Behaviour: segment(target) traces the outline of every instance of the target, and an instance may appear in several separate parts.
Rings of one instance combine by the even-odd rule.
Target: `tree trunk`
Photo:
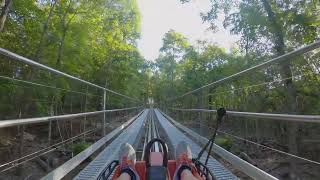
[[[1,0],[0,2],[0,6],[1,8],[5,6],[5,2],[7,2],[5,0]]]
[[[293,113],[297,113],[297,105],[296,101],[297,93],[295,88],[293,84],[292,75],[292,71],[290,65],[290,63],[286,62],[284,62],[280,64],[280,67],[282,79],[287,78],[289,78],[285,80],[285,85],[288,93],[286,97],[288,106],[289,107],[285,107],[287,112]],[[262,1],[264,8],[268,15],[268,19],[272,26],[272,31],[273,31],[275,47],[274,47],[276,51],[278,56],[285,54],[285,50],[284,37],[282,29],[280,25],[277,21],[275,14],[272,9],[270,4],[268,0],[262,0]],[[298,127],[296,123],[287,123],[288,130],[288,134],[289,152],[298,156],[297,138],[296,136]],[[290,175],[292,179],[299,179],[298,175],[299,173],[295,159],[291,159],[290,161],[291,169]]]
[[[63,33],[61,38],[58,50],[58,54],[56,62],[56,66],[59,67],[61,66],[61,61],[64,45],[64,43],[66,35],[67,28],[63,28],[63,32],[61,33]]]
[[[24,153],[24,134],[25,126],[23,125],[18,127],[19,129],[19,135],[20,133],[19,140],[19,157],[22,157]],[[22,175],[23,174],[24,164],[22,164],[17,168],[17,172],[15,172],[19,175]]]
[[[212,110],[212,108],[213,102],[212,104],[213,100],[212,93],[213,93],[213,89],[211,88],[209,88],[208,93],[208,109],[211,110]],[[208,120],[209,118],[208,126],[212,126],[213,122],[210,121],[214,118],[213,117],[212,113],[208,113]]]
[[[170,76],[171,80],[170,78],[171,82],[171,90],[170,94],[173,95],[174,95],[173,91],[174,93],[174,68],[175,58],[173,54],[173,52],[171,58],[172,58],[171,61],[170,70],[170,74],[171,78]]]
[[[67,21],[68,14],[69,12],[67,11],[71,8],[72,4],[72,1],[69,1],[68,7],[66,11],[65,9],[65,12],[63,12],[61,7],[63,3],[61,1],[60,4],[60,11],[59,9],[60,15],[58,16],[60,16],[62,32],[62,37],[61,37],[59,46],[58,50],[58,54],[56,62],[57,69],[58,68],[61,66],[61,60],[64,46],[65,40],[69,26],[69,25],[74,17],[75,17],[76,13],[77,12],[73,13],[73,16],[68,20]]]
[[[2,6],[4,1],[4,7],[3,5],[1,13],[0,18],[0,32],[2,32],[3,31],[6,19],[12,5],[13,0],[2,0]]]
[[[39,60],[42,49],[43,44],[44,42],[44,38],[47,32],[50,20],[53,15],[53,11],[55,7],[58,0],[53,0],[50,6],[50,10],[47,18],[46,21],[43,26],[43,32],[42,30],[40,38],[34,57],[37,62]]]

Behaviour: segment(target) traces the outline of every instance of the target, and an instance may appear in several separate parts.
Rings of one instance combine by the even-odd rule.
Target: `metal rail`
[[[44,122],[48,122],[53,120],[57,120],[70,119],[79,117],[96,115],[98,114],[110,112],[115,112],[128,110],[137,109],[141,108],[141,106],[139,107],[135,107],[119,109],[115,109],[100,111],[88,112],[82,113],[70,114],[54,116],[43,117],[33,118],[18,119],[6,120],[0,120],[0,128],[16,126],[21,125],[31,124]]]
[[[81,82],[90,86],[95,87],[102,90],[107,91],[116,95],[129,99],[139,102],[140,101],[136,99],[122,94],[109,89],[103,87],[92,83],[81,79],[68,74],[57,70],[47,66],[39,63],[27,58],[14,53],[5,49],[1,48],[0,49],[0,54],[1,54],[12,59],[23,62],[32,66],[34,66],[44,70],[46,70],[57,75],[63,76],[73,80]]]
[[[145,152],[145,148],[148,142],[150,142],[153,138],[157,138],[161,137],[159,135],[158,129],[155,123],[154,116],[154,110],[152,109],[151,108],[148,115],[148,119],[147,121],[148,123],[147,128],[145,132],[145,137],[143,146],[142,155],[141,159],[143,160]],[[161,147],[159,143],[157,142],[156,141],[152,147],[151,151],[154,152],[161,152]]]
[[[158,130],[158,129],[155,123],[154,115],[154,111],[152,108],[150,111],[150,119],[148,120],[149,124],[149,132],[148,137],[148,141],[149,143],[152,139],[157,138],[159,137]],[[156,141],[152,147],[152,150],[150,151],[155,152],[160,152],[160,144],[157,142]]]
[[[265,180],[277,180],[277,178],[267,173],[253,165],[247,162],[227,151],[219,146],[215,144],[214,144],[213,148],[213,152],[215,153],[238,169],[242,172],[254,179]],[[201,136],[192,130],[182,125],[176,121],[174,120],[169,116],[165,114],[159,110],[162,114],[164,116],[172,123],[177,127],[195,139],[200,143],[204,145],[208,142],[207,138]]]
[[[140,113],[129,120],[99,140],[85,150],[80,153],[57,168],[41,179],[44,180],[54,180],[61,179],[64,177],[75,168],[78,166],[95,152],[99,149],[105,144],[111,140],[123,130],[129,126],[127,125],[129,125],[143,113],[143,111],[140,112]]]
[[[152,127],[153,137],[154,138],[159,138],[158,129],[155,122],[154,115],[154,111],[152,108],[151,113]],[[154,145],[154,152],[160,152],[160,144],[157,142],[155,142]]]
[[[149,135],[150,127],[149,129],[150,124],[148,124],[145,130],[144,137],[143,145],[141,158],[139,159],[144,160],[145,148],[149,140]],[[151,114],[147,115],[150,116],[150,115]]]
[[[193,90],[185,93],[179,96],[168,100],[169,101],[170,101],[181,98],[185,96],[196,92],[207,87],[211,87],[209,86],[220,84],[225,81],[240,77],[241,76],[257,70],[268,66],[271,64],[276,63],[287,60],[292,60],[294,56],[301,55],[299,54],[305,53],[320,47],[320,40],[319,40],[315,42],[285,54],[272,59],[268,61],[264,62],[260,64],[241,71],[232,75],[226,77],[216,81],[203,86]]]
[[[320,115],[302,115],[284,114],[264,113],[245,112],[233,111],[227,111],[227,115],[229,116],[240,117],[257,118],[262,119],[279,120],[288,121],[302,122],[313,123],[320,123]],[[172,108],[168,108],[170,109],[179,111],[192,112],[201,112],[216,113],[216,110],[202,109],[188,109]]]

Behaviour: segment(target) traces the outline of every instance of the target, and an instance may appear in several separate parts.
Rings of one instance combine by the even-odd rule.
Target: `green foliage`
[[[241,78],[191,94],[183,98],[169,103],[163,101],[180,95],[204,85],[218,80],[260,63],[289,51],[299,46],[305,45],[316,40],[319,36],[318,25],[320,5],[318,1],[268,1],[264,0],[244,1],[221,1],[211,0],[211,10],[202,14],[203,20],[212,24],[212,31],[216,30],[219,14],[223,14],[223,22],[224,28],[241,37],[238,48],[234,48],[230,53],[219,47],[202,41],[192,45],[185,43],[189,41],[177,32],[169,31],[164,37],[163,46],[160,50],[161,53],[155,64],[154,89],[154,98],[158,103],[170,106],[193,108],[200,106],[200,97],[204,97],[202,106],[215,109],[221,106],[234,110],[258,112],[293,112],[288,109],[288,100],[287,86],[283,81],[266,84],[264,82],[270,82],[301,74],[303,77],[290,80],[298,94],[295,97],[298,108],[293,111],[297,113],[314,113],[319,112],[315,102],[309,97],[320,97],[319,93],[315,93],[314,84],[320,83],[317,79],[319,72],[319,52],[315,51],[305,55],[297,56],[290,63],[283,63],[278,66],[272,66],[263,71],[258,71]],[[257,84],[261,86],[253,86],[249,88],[242,88]],[[310,73],[311,79],[307,80],[310,76],[304,76]],[[184,4],[190,1],[181,0]],[[316,105],[308,109],[311,104]]]
[[[92,144],[89,143],[84,141],[80,141],[80,142],[75,143],[72,148],[72,150],[75,156],[76,155],[78,154],[87,148]]]
[[[1,47],[72,75],[100,85],[138,99],[145,99],[148,75],[145,70],[146,63],[138,51],[136,42],[140,35],[140,14],[136,0],[107,1],[103,0],[92,1],[82,0],[43,0],[39,1],[28,0],[14,2],[7,18],[4,31],[0,33],[0,41]],[[75,111],[83,111],[84,96],[64,91],[59,91],[48,88],[41,88],[36,86],[30,91],[26,88],[27,84],[17,82],[12,87],[1,86],[0,94],[10,94],[7,98],[1,97],[1,103],[7,107],[0,107],[4,115],[10,117],[20,114],[9,109],[21,109],[22,116],[43,115],[49,115],[52,107],[56,114],[64,113],[65,109],[72,103]],[[86,92],[88,88],[82,84],[63,77],[58,77],[48,73],[31,68],[22,63],[13,63],[0,55],[0,71],[1,75],[22,79],[60,88]],[[108,104],[108,108],[119,108],[124,106],[127,100],[108,93],[108,97],[116,99],[113,103]],[[95,96],[86,97],[89,102],[93,102],[89,108],[93,110],[100,110],[99,99]],[[102,95],[102,91],[89,87],[88,93]],[[132,101],[126,105],[135,105]],[[12,83],[10,80],[4,83]],[[20,103],[16,103],[18,98]]]
[[[228,28],[233,33],[241,36],[240,46],[248,53],[251,52],[257,52],[263,55],[273,52],[276,47],[269,46],[272,44],[276,44],[277,34],[274,32],[277,31],[283,35],[286,46],[292,46],[296,47],[306,43],[314,42],[318,35],[319,20],[320,16],[319,11],[320,6],[319,1],[296,0],[278,1],[272,0],[228,1],[211,0],[211,10],[202,14],[203,20],[210,23],[213,30],[216,30],[218,21],[217,19],[219,14],[224,14],[224,19],[223,24],[226,29]],[[274,15],[275,21],[270,20],[269,13],[266,4],[269,4]]]
[[[233,140],[228,137],[219,137],[221,138],[217,138],[215,139],[215,143],[223,148],[228,151],[231,149],[232,145],[233,142],[231,141]]]

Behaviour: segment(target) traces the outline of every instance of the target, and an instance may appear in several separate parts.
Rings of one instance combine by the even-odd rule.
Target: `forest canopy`
[[[163,38],[163,45],[159,50],[159,57],[154,61],[148,61],[143,58],[137,48],[137,41],[140,36],[140,13],[136,1],[128,0],[121,0],[117,1],[107,0],[90,1],[84,0],[27,0],[19,2],[12,0],[3,0],[2,4],[0,41],[1,47],[41,63],[97,84],[144,101],[151,97],[158,103],[163,103],[164,100],[178,95],[265,61],[317,40],[319,36],[319,1],[218,1],[212,0],[210,10],[201,14],[204,23],[209,23],[211,32],[217,30],[218,16],[223,16],[223,28],[240,37],[239,43],[230,50],[226,50],[215,44],[200,40],[196,43],[192,43],[182,34],[173,30],[168,31]],[[316,94],[309,91],[319,83],[319,51],[315,51],[297,58],[291,63],[282,63],[277,66],[273,66],[252,76],[240,79],[230,84],[221,86],[215,89],[210,89],[208,93],[211,94],[215,91],[223,91],[240,88],[246,85],[270,82],[281,79],[285,79],[282,89],[278,88],[270,94],[261,94],[257,97],[252,97],[255,103],[262,103],[267,99],[268,105],[264,106],[256,105],[252,106],[248,91],[240,95],[233,93],[236,97],[228,101],[222,97],[210,96],[209,107],[222,106],[229,106],[233,109],[253,111],[317,113],[317,110],[308,108],[305,104],[310,100],[317,107],[319,102],[312,99]],[[88,91],[88,87],[53,76],[47,73],[33,72],[32,68],[7,61],[1,61],[1,73],[10,77],[34,81],[47,82],[52,85],[70,89],[79,88],[83,91]],[[27,97],[24,90],[16,86],[1,86],[0,90],[4,93],[12,90],[19,95],[12,98],[2,96],[0,101],[9,102],[21,97],[25,103],[31,100],[27,98],[32,95],[34,100],[40,97],[46,97],[49,102],[53,92],[39,94],[32,90]],[[56,103],[64,104],[65,93],[59,93],[55,99]],[[126,104],[125,100],[115,98],[113,107],[120,107]],[[274,103],[273,98],[277,98],[279,104],[296,104],[296,106],[287,109]],[[14,104],[11,108],[2,107],[8,111],[15,108],[29,110]],[[41,105],[35,103],[36,109],[41,109]],[[184,0],[181,3],[193,3]],[[300,74],[300,79],[294,78]],[[1,80],[8,83],[8,80]],[[311,86],[306,87],[305,83]],[[97,109],[100,107],[91,107]]]
[[[217,16],[223,17],[223,28],[233,34],[239,35],[240,39],[232,49],[228,50],[206,41],[200,41],[191,44],[188,39],[178,32],[171,30],[166,33],[163,38],[163,45],[160,50],[160,55],[153,64],[154,78],[153,82],[156,82],[154,86],[155,98],[157,102],[167,100],[204,85],[258,64],[289,52],[300,47],[307,45],[318,40],[320,36],[319,22],[320,14],[319,1],[268,1],[264,0],[254,1],[219,1],[211,0],[211,7],[208,12],[204,12],[200,15],[205,23],[210,24],[209,30],[216,32],[221,19]],[[207,89],[198,93],[190,94],[188,103],[186,97],[180,102],[173,102],[180,106],[193,106],[197,105],[196,97],[204,93],[209,99],[205,106],[216,108],[220,106],[225,106],[231,109],[257,112],[318,113],[319,103],[311,97],[320,97],[317,92],[310,93],[310,89],[314,89],[319,83],[319,50],[317,50],[298,56],[291,61],[273,65],[263,71],[259,71],[231,82]],[[236,90],[247,86],[274,81],[280,81],[250,89]],[[287,108],[286,104],[296,104],[295,107]],[[182,3],[192,3],[192,1],[181,0]],[[256,97],[251,94],[255,92],[259,92]],[[216,92],[226,92],[216,96]],[[309,108],[309,103],[316,107]]]
[[[99,0],[95,1],[83,0],[25,0],[21,1],[9,0],[2,0],[2,4],[0,41],[1,47],[40,63],[94,83],[133,97],[143,100],[145,95],[144,90],[146,75],[146,63],[137,48],[137,41],[140,36],[140,14],[136,0],[121,0],[117,1],[107,0]],[[22,79],[56,86],[60,88],[71,89],[86,92],[89,88],[67,79],[54,77],[48,73],[35,71],[21,63],[12,63],[1,56],[1,74],[18,79]],[[58,92],[48,91],[39,93],[39,89],[28,92],[28,97],[26,97],[27,89],[17,86],[8,85],[0,87],[1,94],[6,94],[11,91],[16,93],[16,97],[1,96],[0,100],[6,107],[0,106],[0,109],[8,112],[12,109],[23,109],[22,112],[30,111],[30,107],[21,107],[13,103],[12,107],[8,107],[9,102],[20,99],[24,102],[28,102],[32,99],[40,99],[50,101],[53,94]],[[114,98],[114,104],[110,104],[109,108],[124,107],[125,100],[110,94],[110,98]],[[66,92],[60,92],[54,100],[62,106],[65,100]],[[30,105],[46,115],[43,104],[37,103]],[[89,92],[103,95],[95,89],[89,89]],[[11,84],[8,80],[1,79],[1,84]],[[91,101],[97,101],[93,97]],[[100,107],[89,107],[95,109]]]
[[[141,15],[136,0],[0,0],[0,47],[37,62],[108,89],[107,97],[101,89],[54,74],[12,59],[4,55],[0,55],[0,120],[59,115],[98,111],[103,114],[95,120],[101,120],[102,136],[106,127],[111,131],[116,123],[120,126],[121,119],[126,120],[143,107],[149,107],[149,102],[178,120],[182,117],[185,124],[190,126],[197,125],[200,133],[202,126],[213,127],[213,116],[209,113],[178,113],[172,109],[200,109],[213,110],[224,106],[228,110],[261,113],[270,113],[320,115],[320,48],[316,49],[280,62],[238,78],[194,91],[182,97],[183,94],[236,73],[320,40],[320,0],[210,0],[210,9],[198,15],[209,27],[208,31],[215,32],[220,28],[238,36],[240,40],[230,49],[225,49],[218,45],[205,40],[192,41],[172,28],[162,36],[162,46],[159,50],[159,55],[155,60],[145,59],[139,51],[138,44],[141,34]],[[302,127],[302,123],[277,121],[265,121],[265,119],[242,119],[233,118],[226,129],[232,134],[246,138],[258,143],[266,142],[286,152],[308,158],[319,162],[319,148],[313,146],[314,142],[319,142],[319,127],[311,123]],[[289,171],[293,179],[304,179],[298,167],[305,166],[287,158],[282,162],[276,157],[279,164],[290,164]],[[112,117],[106,117],[105,109],[119,109],[134,106],[132,113],[115,111],[112,123]],[[80,132],[85,130],[87,124],[93,124],[87,120],[87,113],[78,123]],[[238,153],[249,149],[247,144],[236,146]],[[265,156],[263,161],[271,159],[267,155],[257,152],[254,145],[253,154]],[[7,133],[15,139],[18,134],[8,129]],[[175,0],[180,3],[193,3],[193,0]],[[23,142],[24,127],[19,128],[20,136]],[[133,98],[124,98],[111,90]],[[79,152],[89,145],[83,142]],[[305,177],[318,176],[307,172]],[[70,121],[70,136],[72,136],[72,121]],[[55,127],[60,128],[58,120]],[[51,136],[51,119],[49,126]],[[32,130],[31,126],[25,130]],[[93,125],[98,127],[98,122]]]

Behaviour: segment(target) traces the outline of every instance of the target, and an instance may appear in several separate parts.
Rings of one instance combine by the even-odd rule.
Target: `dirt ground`
[[[6,129],[0,133],[1,138],[0,145],[0,164],[4,164],[15,159],[38,151],[44,148],[48,147],[48,125],[38,125],[40,126],[25,127],[23,136],[23,147],[20,145],[22,141],[21,134],[17,127]],[[61,165],[72,157],[72,145],[71,142],[67,144],[59,146],[52,151],[44,154],[38,153],[41,155],[8,170],[5,169],[10,167],[12,165],[0,167],[0,180],[32,180],[39,179],[55,168]],[[65,130],[64,126],[69,127],[69,124],[60,124],[60,133],[56,127],[52,127],[52,134],[51,145],[62,141],[60,136],[62,136],[64,140],[71,137],[67,127]],[[78,139],[73,141],[73,145],[77,142],[85,140],[87,142],[91,144],[95,142],[101,138],[100,132],[97,132],[89,134],[84,137],[82,136]],[[114,117],[111,124],[106,128],[107,133],[110,132],[123,123],[127,119]],[[77,135],[80,131],[80,125],[76,123],[73,123],[73,136]],[[88,162],[87,160],[75,170],[73,171],[73,175],[77,174]],[[65,179],[71,179],[70,175]],[[85,128],[90,129],[90,125]],[[19,163],[24,161],[26,159],[19,161]]]

